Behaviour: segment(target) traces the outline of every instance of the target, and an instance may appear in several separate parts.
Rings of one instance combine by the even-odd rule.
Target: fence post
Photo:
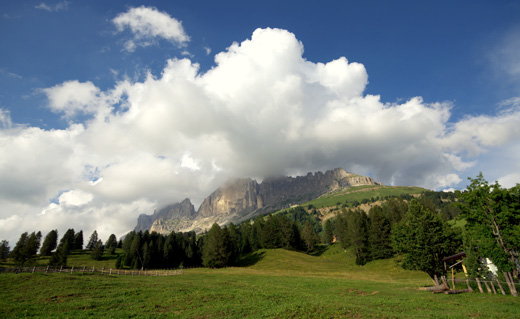
[[[504,272],[504,275],[506,279],[506,281],[508,285],[512,295],[516,297],[518,296],[517,289],[516,291],[515,283],[511,275],[512,274],[508,272]]]
[[[497,292],[494,285],[492,279],[490,282],[490,285],[494,294],[497,294]]]
[[[74,270],[74,266],[72,266],[71,270],[71,274],[72,274]]]
[[[84,274],[85,270],[85,268],[87,267],[83,266],[82,272],[82,276]]]
[[[495,279],[498,285],[500,290],[503,295],[507,295],[506,294],[498,278],[499,277],[495,277]]]
[[[479,289],[481,293],[484,293],[484,291],[479,278],[477,276],[475,279],[477,283]]]
[[[484,281],[484,283],[486,287],[487,292],[491,294],[492,292],[487,282],[488,281]]]

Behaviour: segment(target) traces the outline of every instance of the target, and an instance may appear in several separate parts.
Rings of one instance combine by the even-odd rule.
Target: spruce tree
[[[102,241],[100,240],[98,240],[92,249],[91,254],[91,258],[95,260],[101,260],[104,251],[104,247]]]
[[[369,210],[369,216],[370,225],[369,230],[369,237],[370,255],[372,260],[382,259],[389,258],[393,256],[393,252],[391,236],[391,226],[390,222],[384,214],[383,209],[379,206],[375,206]]]
[[[108,250],[108,254],[113,255],[115,252],[117,245],[117,240],[115,234],[111,234],[108,239],[105,245],[106,249]]]
[[[0,244],[0,260],[5,260],[9,257],[10,251],[9,241],[3,240],[2,241]]]
[[[73,248],[75,250],[79,250],[83,249],[83,245],[84,241],[83,236],[83,232],[81,229],[79,232],[74,235]]]
[[[44,240],[40,250],[40,254],[43,256],[51,256],[53,250],[57,248],[58,240],[58,234],[57,230],[51,230],[46,236]]]
[[[325,222],[323,234],[323,243],[329,245],[327,244],[331,244],[333,240],[333,236],[334,231],[331,219],[327,219],[327,221]]]
[[[215,222],[207,234],[204,244],[202,257],[203,265],[207,267],[214,268],[220,268],[228,265],[230,258],[232,254],[230,242],[229,238],[229,234],[218,225]]]
[[[93,249],[99,239],[98,238],[98,234],[96,230],[95,229],[90,237],[89,242],[87,244],[86,249],[91,250]]]
[[[315,232],[313,227],[309,221],[306,221],[302,231],[301,237],[305,245],[307,251],[313,251],[318,243],[319,243],[319,238],[317,234]]]

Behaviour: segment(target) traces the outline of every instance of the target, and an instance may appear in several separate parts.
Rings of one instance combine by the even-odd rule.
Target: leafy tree
[[[203,249],[202,260],[204,266],[214,268],[220,268],[228,265],[232,253],[231,250],[229,235],[226,231],[222,229],[219,225],[215,223],[211,228],[207,234]]]
[[[49,256],[51,255],[53,250],[57,248],[58,240],[58,234],[57,230],[51,230],[46,236],[44,240],[40,250],[40,254],[43,256]]]
[[[87,244],[86,249],[91,250],[93,249],[97,242],[99,240],[97,231],[95,230],[94,230],[90,237],[89,242]]]
[[[5,260],[9,257],[10,251],[10,249],[9,242],[5,240],[2,240],[2,242],[0,242],[0,260]]]
[[[108,249],[108,254],[112,255],[114,254],[117,247],[117,240],[115,234],[111,234],[105,244],[107,251]]]
[[[496,182],[492,185],[488,184],[481,173],[474,179],[468,178],[471,182],[466,191],[459,194],[464,203],[461,207],[462,211],[462,216],[466,219],[467,223],[465,227],[469,235],[464,238],[473,240],[478,249],[469,253],[478,253],[483,257],[489,257],[497,267],[502,271],[519,271],[517,263],[518,255],[520,251],[520,184],[510,189],[504,189]]]
[[[393,252],[391,236],[391,225],[389,219],[385,215],[382,208],[379,206],[375,206],[370,209],[369,214],[369,237],[370,255],[372,260],[383,259],[388,258],[393,256]]]
[[[409,205],[408,211],[403,221],[394,228],[392,236],[395,250],[399,253],[403,254],[402,268],[412,270],[420,270],[425,272],[433,279],[437,276],[445,274],[444,265],[441,258],[455,253],[460,240],[457,235],[449,227],[443,218],[427,209],[417,200],[413,198]]]

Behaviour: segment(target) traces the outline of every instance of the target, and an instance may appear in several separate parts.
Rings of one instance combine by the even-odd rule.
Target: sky
[[[113,233],[120,237],[135,227],[138,216],[189,197],[197,209],[204,198],[230,178],[251,177],[257,179],[281,174],[294,176],[339,167],[389,185],[420,186],[434,190],[465,189],[469,178],[482,172],[487,180],[510,188],[520,181],[520,3],[516,1],[276,1],[70,1],[1,1],[0,7],[0,239],[10,240],[12,248],[22,232],[58,230],[61,235],[70,227],[89,236],[95,229],[104,241]]]

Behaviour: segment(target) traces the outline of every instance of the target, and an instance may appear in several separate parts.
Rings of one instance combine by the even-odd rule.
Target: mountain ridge
[[[321,172],[309,173],[304,176],[292,177],[288,176],[270,177],[266,178],[260,183],[250,178],[239,178],[228,181],[204,199],[197,212],[188,198],[179,203],[172,204],[155,211],[152,215],[140,214],[135,231],[154,231],[165,234],[172,231],[179,232],[195,231],[199,233],[209,228],[214,222],[223,225],[232,222],[237,223],[267,212],[285,208],[311,200],[324,194],[339,189],[362,185],[382,185],[369,177],[362,176],[348,172],[341,168]]]

